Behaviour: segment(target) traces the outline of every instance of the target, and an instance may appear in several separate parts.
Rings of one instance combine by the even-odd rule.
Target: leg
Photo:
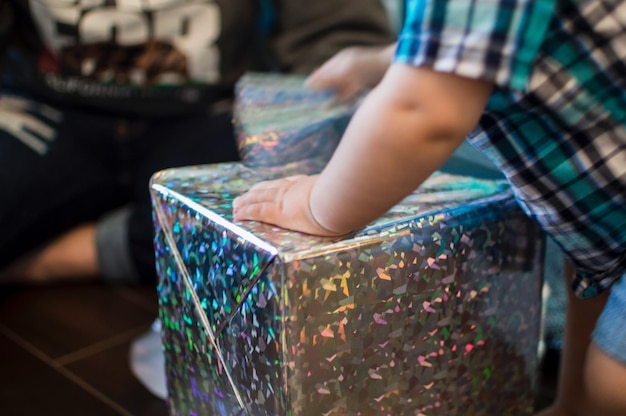
[[[160,170],[174,167],[224,162],[238,160],[237,150],[230,113],[225,113],[218,115],[201,114],[192,116],[165,118],[153,120],[138,120],[137,124],[144,124],[145,131],[133,135],[135,122],[129,121],[129,130],[131,137],[125,142],[127,159],[123,164],[128,167],[133,187],[133,200],[124,230],[125,235],[109,235],[108,239],[99,239],[99,258],[106,258],[107,247],[114,245],[120,246],[120,236],[128,251],[127,255],[132,271],[124,272],[124,268],[113,268],[113,263],[107,264],[101,260],[103,276],[108,280],[118,281],[124,278],[124,273],[135,273],[138,279],[145,282],[154,282],[156,278],[153,237],[154,229],[149,190],[149,180],[154,173]]]
[[[618,361],[606,353],[593,342],[588,354],[585,372],[586,387],[589,395],[593,403],[597,404],[593,414],[600,416],[621,416],[626,415],[626,366],[623,362]]]
[[[586,390],[596,405],[597,415],[626,415],[626,276],[623,277],[612,286],[608,302],[599,319],[593,334],[593,342],[588,352],[585,373]]]
[[[591,334],[598,318],[606,302],[606,296],[598,297],[583,301],[575,297],[569,286],[574,272],[571,266],[566,261],[565,270],[565,278],[568,288],[568,300],[560,368],[557,400],[552,407],[539,414],[539,416],[566,415],[579,416],[596,414],[588,410],[583,381],[583,375],[585,359],[591,340]]]
[[[75,160],[83,162],[81,169],[70,170],[70,176],[83,179],[99,176],[90,174],[89,167],[105,167],[108,175],[102,183],[91,181],[85,192],[72,194],[74,204],[63,204],[65,214],[69,214],[68,208],[95,200],[94,208],[70,213],[69,218],[80,218],[86,212],[94,214],[88,222],[78,223],[60,230],[60,236],[46,242],[44,247],[24,256],[0,273],[0,280],[10,280],[1,275],[11,274],[23,281],[37,282],[99,276],[110,282],[152,281],[156,279],[154,258],[152,213],[148,189],[150,176],[156,171],[171,167],[238,160],[230,113],[212,117],[207,114],[197,116],[159,119],[142,119],[118,120],[81,114],[71,130],[80,139],[88,157],[62,160],[67,164]],[[134,195],[129,211],[119,211],[122,215],[102,215],[131,199],[130,194]],[[34,180],[38,183],[46,177],[43,168]],[[56,224],[58,214],[48,213],[49,222]],[[107,172],[113,166],[119,166],[119,171]],[[67,180],[69,188],[76,179]],[[103,133],[99,139],[93,130]],[[129,188],[125,192],[125,181]],[[46,187],[53,191],[55,187]],[[41,218],[40,214],[33,217]]]
[[[4,269],[3,273],[5,277],[2,282],[41,283],[50,282],[61,279],[78,279],[82,280],[96,278],[98,274],[98,266],[95,245],[95,225],[91,222],[73,228],[40,249],[23,256]]]
[[[0,273],[2,280],[39,281],[61,277],[92,277],[97,267],[93,253],[92,223],[103,213],[122,203],[124,194],[106,167],[111,153],[106,147],[106,135],[102,134],[103,120],[90,120],[89,131],[81,131],[76,122],[77,116],[73,113],[53,109],[43,104],[17,97],[2,96],[0,100],[0,115],[6,116],[0,121],[0,183],[3,193],[0,209]]]
[[[626,397],[623,393],[626,388],[626,368],[610,357],[591,342],[591,335],[600,315],[605,307],[609,295],[608,291],[593,298],[585,300],[577,299],[568,288],[568,303],[559,378],[558,398],[553,406],[538,414],[538,416],[617,416],[626,414]],[[568,286],[573,276],[573,269],[566,264],[565,273]]]

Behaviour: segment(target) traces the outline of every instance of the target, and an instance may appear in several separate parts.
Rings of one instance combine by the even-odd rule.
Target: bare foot
[[[0,283],[48,283],[53,281],[78,279],[83,280],[94,278],[98,275],[98,268],[95,241],[95,226],[91,224],[85,224],[71,230],[38,251],[24,256],[0,272]]]

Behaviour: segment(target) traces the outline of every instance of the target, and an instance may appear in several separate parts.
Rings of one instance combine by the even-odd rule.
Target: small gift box
[[[298,173],[305,174],[319,172],[331,157],[348,123],[359,103],[359,99],[355,98],[349,103],[336,102],[332,91],[315,91],[304,87],[305,76],[256,73],[247,73],[238,82],[236,88],[236,100],[234,108],[234,122],[241,159],[246,165],[254,167],[284,166],[298,164]]]
[[[237,163],[169,169],[154,174],[151,184],[155,223],[159,302],[170,414],[180,415],[485,415],[532,415],[539,338],[544,239],[532,222],[521,212],[507,183],[501,180],[484,180],[438,173],[381,218],[352,235],[337,239],[314,237],[255,222],[232,222],[232,200],[257,182],[291,173],[279,168],[253,167]]]

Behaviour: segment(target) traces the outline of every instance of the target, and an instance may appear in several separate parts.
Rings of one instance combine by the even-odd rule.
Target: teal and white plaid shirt
[[[469,139],[500,167],[511,183],[521,206],[562,248],[577,270],[574,288],[579,298],[591,297],[608,287],[626,271],[626,1],[523,0],[407,0],[407,16],[399,41],[394,62],[430,67],[438,71],[492,82],[497,85],[478,128]]]

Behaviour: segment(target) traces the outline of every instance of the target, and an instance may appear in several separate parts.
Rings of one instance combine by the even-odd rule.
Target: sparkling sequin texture
[[[339,141],[356,106],[335,102],[331,93],[327,91],[314,91],[303,87],[305,76],[287,76],[275,74],[249,73],[241,78],[236,87],[237,98],[234,109],[234,122],[238,136],[239,152],[243,162],[250,166],[273,166],[298,162],[301,174],[319,172],[330,158]]]
[[[422,187],[364,230],[340,240],[308,236],[255,222],[232,222],[232,199],[263,178],[280,176],[282,170],[235,163],[164,170],[154,175],[151,186],[155,217],[159,300],[165,353],[169,409],[175,415],[446,415],[531,415],[539,333],[543,241],[535,226],[519,210],[507,183],[435,174]]]

